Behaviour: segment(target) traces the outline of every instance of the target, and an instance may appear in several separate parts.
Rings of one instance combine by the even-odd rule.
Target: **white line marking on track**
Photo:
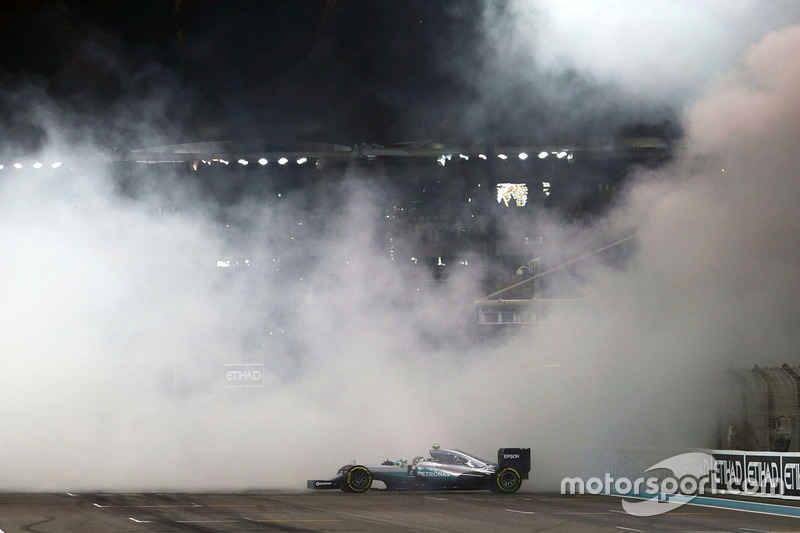
[[[629,531],[641,532],[645,530],[642,530],[633,528],[629,528],[620,526],[616,526],[617,530],[618,529]]]
[[[265,523],[288,522],[342,522],[342,519],[261,519],[256,522]]]
[[[188,524],[199,523],[222,523],[241,522],[238,520],[179,520],[181,521],[177,521],[177,523],[184,523]]]
[[[151,521],[145,520],[138,520],[132,517],[129,517],[129,519],[137,523],[152,523]]]
[[[560,515],[601,515],[608,514],[605,512],[556,512],[551,514]]]
[[[272,507],[272,504],[208,504],[207,507],[263,507]]]
[[[746,531],[756,533],[771,533],[771,532],[764,530],[753,529],[745,528],[739,528],[739,530],[744,531]]]
[[[505,509],[506,511],[511,512],[523,514],[537,514],[536,512],[530,511],[526,511],[510,509]]]
[[[179,505],[102,505],[95,503],[92,504],[99,508],[185,508],[190,507],[194,508],[203,506],[199,504]]]
[[[427,496],[424,496],[425,499],[428,499],[440,501],[446,501],[449,499],[447,498],[443,498]]]

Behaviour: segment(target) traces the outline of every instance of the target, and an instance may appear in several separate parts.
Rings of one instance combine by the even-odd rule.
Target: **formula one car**
[[[522,481],[528,479],[531,465],[529,448],[502,448],[498,450],[497,462],[491,462],[459,450],[441,449],[437,444],[430,451],[431,458],[415,457],[409,465],[407,460],[386,460],[380,465],[368,466],[356,464],[342,466],[333,478],[325,480],[307,480],[307,489],[339,489],[345,492],[362,493],[370,489],[374,480],[383,482],[388,490],[432,490],[479,489],[508,494],[514,493],[521,487]]]

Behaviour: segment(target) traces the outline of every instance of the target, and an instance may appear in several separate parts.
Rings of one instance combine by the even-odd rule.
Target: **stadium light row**
[[[237,156],[236,164],[246,167],[252,163],[265,167],[273,162],[282,167],[292,162],[298,165],[303,165],[309,162],[312,157],[316,159],[316,166],[321,169],[321,163],[332,155],[327,154],[323,158],[316,154],[310,157],[304,156],[290,158],[283,156],[271,158],[261,157],[256,160],[250,157],[243,157]],[[62,166],[64,162],[58,161],[49,163],[35,162],[15,162],[9,165],[8,168],[20,169],[29,168],[40,169],[46,167],[55,169]],[[200,164],[207,165],[218,164],[228,166],[232,165],[232,156],[226,157],[216,157],[196,159],[192,158],[191,163],[196,171]],[[134,162],[154,164],[161,163],[176,163],[189,162],[183,158],[164,158],[159,160],[135,159]],[[489,158],[483,152],[473,156],[463,153],[458,153],[458,159],[468,161],[473,157],[486,162]],[[444,167],[447,162],[452,160],[453,154],[447,153],[438,155],[435,162]],[[557,152],[553,151],[553,155],[560,159],[565,157],[569,160],[573,159],[574,154],[563,151]],[[509,156],[502,152],[497,154],[497,158],[501,161],[509,161]],[[520,151],[516,156],[523,161],[528,159],[528,154]],[[538,158],[543,159],[548,156],[550,152],[541,152]],[[6,165],[0,163],[0,170],[7,169]],[[367,155],[365,159],[372,160],[376,158]],[[115,161],[111,158],[108,162]],[[382,157],[386,157],[385,153]]]
[[[660,139],[638,138],[617,140],[609,144],[599,144],[584,146],[507,146],[503,147],[449,146],[443,143],[415,143],[385,146],[377,145],[362,145],[350,146],[315,143],[297,143],[293,146],[271,146],[266,150],[260,150],[251,144],[234,142],[218,143],[198,143],[132,150],[118,151],[95,157],[91,161],[101,163],[128,162],[149,164],[170,163],[187,163],[196,171],[200,165],[250,166],[265,166],[276,164],[280,166],[304,165],[312,162],[320,170],[327,162],[363,160],[374,161],[379,159],[406,158],[427,159],[442,166],[455,161],[467,162],[472,160],[509,162],[515,159],[526,161],[535,153],[540,161],[547,159],[573,161],[577,154],[582,159],[642,157],[657,158],[669,156],[673,147],[671,143]],[[0,171],[26,168],[41,169],[45,167],[60,168],[64,160],[48,162],[17,158],[7,163],[0,160]],[[87,162],[86,158],[69,162]]]
[[[14,168],[12,169],[20,170],[25,168],[29,166],[34,169],[41,169],[46,166],[55,169],[61,167],[64,163],[61,161],[57,161],[50,163],[43,163],[39,161],[36,161],[32,163],[27,163],[18,161],[18,162],[11,163],[8,167],[9,169]],[[0,164],[0,171],[7,168],[5,164]]]
[[[196,171],[199,164],[210,165],[215,164],[230,165],[235,157],[238,164],[245,167],[253,163],[257,163],[261,166],[266,166],[275,162],[282,167],[293,162],[298,165],[303,165],[315,158],[317,168],[322,168],[326,159],[353,159],[360,158],[370,160],[374,160],[380,157],[416,157],[421,158],[432,157],[428,149],[423,153],[415,153],[404,150],[400,153],[394,154],[382,150],[379,154],[361,152],[357,155],[345,155],[340,151],[325,154],[311,153],[307,155],[291,154],[282,155],[271,154],[271,157],[260,157],[256,160],[253,155],[204,158],[196,159],[191,163]],[[548,151],[539,151],[538,159],[544,159],[550,156],[560,159],[573,160],[575,153],[564,149]],[[486,153],[471,153],[466,150],[457,154],[459,160],[466,161],[473,159],[488,161],[489,158]],[[444,166],[455,157],[455,153],[448,152],[435,154],[435,160],[440,166]],[[512,153],[509,149],[496,153],[497,160],[506,162],[511,159],[507,153]],[[514,151],[513,153],[519,160],[524,161],[529,158],[527,151]],[[166,161],[136,160],[145,163],[168,162],[181,162],[186,160],[182,159]]]
[[[322,154],[317,152],[306,154],[269,154],[269,157],[250,154],[239,154],[220,157],[211,157],[196,155],[192,158],[187,158],[182,153],[180,158],[134,159],[138,163],[171,163],[190,162],[196,171],[200,164],[207,165],[219,164],[229,166],[236,164],[246,167],[252,163],[264,166],[276,163],[280,166],[285,166],[291,163],[298,165],[303,165],[314,159],[317,168],[321,168],[327,160],[344,160],[365,159],[371,161],[381,158],[392,157],[415,157],[424,159],[429,157],[441,166],[445,166],[449,162],[454,160],[456,153],[447,152],[431,154],[427,150],[423,153],[410,153],[406,151],[397,154],[393,154],[383,151],[379,154],[365,153],[346,155],[339,152]],[[543,151],[539,153],[539,159],[543,159],[551,155],[558,159],[566,159],[571,162],[574,157],[574,153],[564,150],[547,152]],[[489,157],[484,153],[457,152],[457,160],[466,161],[473,159],[488,161]],[[512,152],[519,160],[524,161],[528,159],[528,153],[524,151]],[[504,150],[496,154],[498,160],[506,162],[511,159]]]

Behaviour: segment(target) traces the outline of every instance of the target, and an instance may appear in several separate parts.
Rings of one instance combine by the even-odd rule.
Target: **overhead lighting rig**
[[[292,167],[289,163],[303,165],[310,162],[316,169],[351,161],[372,161],[411,158],[435,160],[440,167],[451,163],[470,164],[495,160],[507,164],[516,161],[528,163],[535,153],[539,160],[547,159],[573,161],[578,153],[582,159],[666,158],[677,145],[663,139],[637,138],[575,145],[488,145],[423,141],[389,145],[369,144],[345,145],[291,141],[275,141],[259,140],[192,143],[131,150],[118,150],[83,160],[71,159],[68,166],[87,161],[102,163],[126,162],[154,164],[167,163],[187,163],[197,170],[201,162],[205,165],[230,165],[231,160],[246,168],[252,162],[258,162],[260,167],[267,167],[269,163],[277,162],[280,167]],[[64,165],[64,158],[52,161],[8,157],[0,160],[0,171],[7,172],[25,168],[42,169],[48,166],[55,169]]]

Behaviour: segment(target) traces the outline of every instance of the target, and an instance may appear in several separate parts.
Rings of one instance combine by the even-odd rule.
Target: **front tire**
[[[371,487],[373,479],[370,470],[363,466],[358,465],[350,468],[345,475],[341,486],[342,490],[349,492],[360,493],[368,491]]]
[[[493,479],[491,487],[492,491],[497,493],[510,494],[517,492],[521,486],[522,483],[522,479],[518,471],[510,467],[506,467],[499,471]]]

